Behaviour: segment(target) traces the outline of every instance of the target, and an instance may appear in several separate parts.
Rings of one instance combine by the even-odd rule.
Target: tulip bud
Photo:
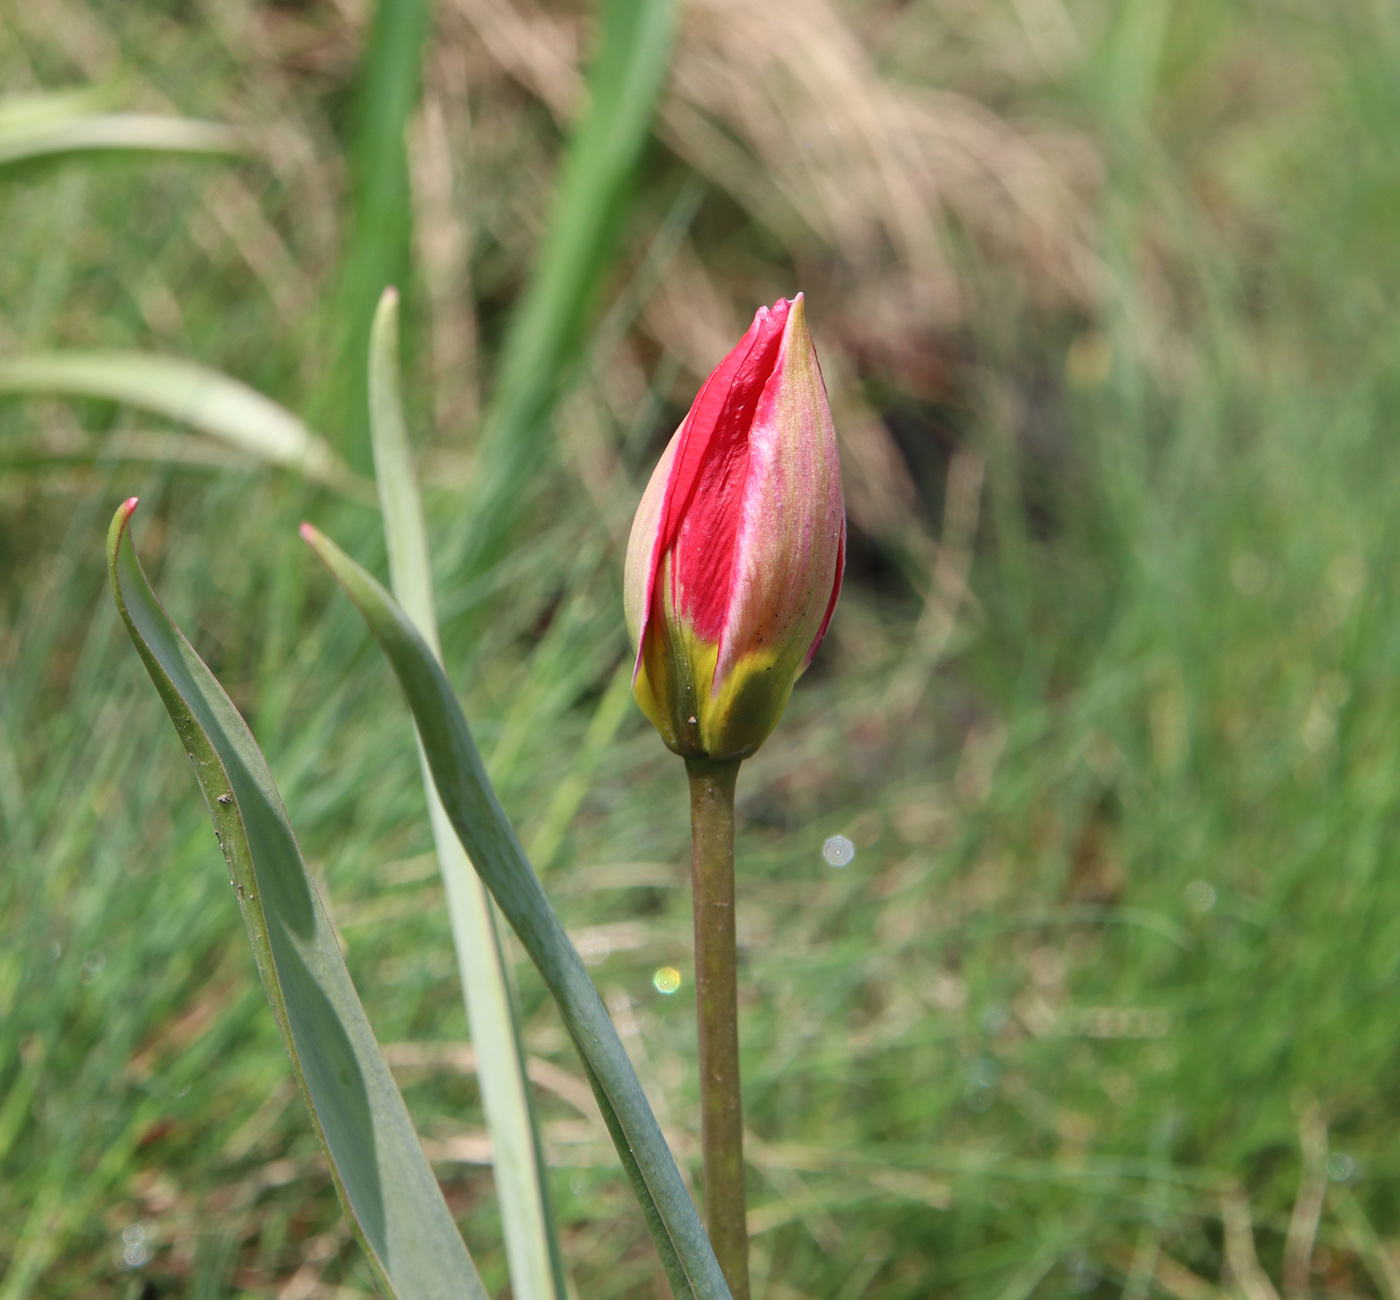
[[[628,625],[636,652],[633,686],[638,703],[672,750],[686,756],[735,761],[753,753],[776,727],[793,688],[826,632],[840,589],[845,553],[845,514],[834,426],[800,295],[759,310],[747,334],[709,377],[656,467],[635,517],[626,559],[625,602]]]

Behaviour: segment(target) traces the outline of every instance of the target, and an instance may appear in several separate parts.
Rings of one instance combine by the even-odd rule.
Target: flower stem
[[[734,1300],[749,1300],[748,1256],[738,1040],[734,868],[734,796],[739,763],[688,758],[692,832],[692,867],[705,1216],[709,1236]]]

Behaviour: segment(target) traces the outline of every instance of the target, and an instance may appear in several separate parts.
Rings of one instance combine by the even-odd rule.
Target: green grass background
[[[886,326],[881,315],[916,272],[808,210],[787,223],[687,154],[666,111],[628,198],[580,363],[561,347],[549,363],[560,401],[527,417],[544,450],[507,503],[473,500],[481,409],[532,262],[570,114],[486,39],[488,6],[441,6],[426,37],[416,165],[405,344],[450,667],[504,800],[583,947],[683,1162],[697,1162],[683,774],[630,705],[614,735],[607,687],[624,657],[620,560],[635,496],[704,372],[648,314],[677,266],[736,312],[804,287],[839,411],[872,412],[893,459],[855,455],[866,494],[834,630],[779,732],[740,776],[740,916],[756,1293],[767,1300],[1084,1295],[1270,1298],[1299,1284],[1283,1263],[1300,1186],[1324,1189],[1305,1289],[1400,1300],[1400,1153],[1396,1141],[1400,952],[1400,333],[1400,10],[1390,3],[854,4],[822,39],[888,86],[1007,127],[1064,185],[1014,196],[1017,212],[1069,212],[1075,238],[1001,237],[1002,193],[922,213],[947,252],[943,296]],[[161,596],[250,719],[343,930],[352,971],[383,1043],[461,1043],[466,1034],[406,714],[378,654],[294,535],[307,516],[383,573],[378,517],[369,507],[211,450],[182,463],[141,435],[171,431],[128,409],[34,398],[0,407],[0,1297],[361,1296],[370,1283],[346,1235],[255,975],[214,839],[184,760],[105,592],[101,537],[118,500],[140,494],[136,541]],[[259,142],[246,162],[87,159],[5,173],[0,185],[0,351],[130,345],[190,357],[238,376],[310,418],[354,460],[358,278],[396,258],[354,233],[357,189],[376,143],[356,143],[368,7],[54,2],[0,13],[0,68],[13,91],[101,82],[114,103],[236,121]],[[566,1257],[582,1297],[660,1297],[665,1284],[607,1143],[549,1089],[540,1095]],[[401,1077],[488,1286],[506,1287],[474,1078],[445,1058]],[[517,963],[530,1053],[578,1075],[561,1028],[527,963]],[[545,7],[567,68],[587,44],[586,10]],[[506,547],[484,550],[466,505],[515,523]],[[820,848],[835,833],[856,843],[854,863],[833,870]],[[706,47],[705,12],[682,23],[677,55]],[[677,996],[653,986],[662,966],[683,973]]]

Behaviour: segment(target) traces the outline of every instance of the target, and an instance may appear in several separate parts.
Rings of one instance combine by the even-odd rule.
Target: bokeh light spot
[[[1202,916],[1215,906],[1217,899],[1217,893],[1214,887],[1205,881],[1197,880],[1187,885],[1185,892],[1185,900],[1188,907],[1194,912]]]
[[[1333,1153],[1328,1158],[1326,1164],[1326,1171],[1329,1178],[1334,1182],[1345,1183],[1356,1181],[1356,1164],[1352,1157],[1342,1153]]]
[[[837,835],[828,838],[823,845],[822,856],[829,865],[839,868],[849,865],[855,857],[855,846],[849,838],[841,835]]]
[[[672,966],[663,966],[655,971],[652,982],[657,991],[665,995],[675,994],[679,989],[682,981],[680,970]]]

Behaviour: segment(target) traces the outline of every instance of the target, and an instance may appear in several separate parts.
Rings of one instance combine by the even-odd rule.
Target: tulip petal
[[[846,557],[847,527],[843,509],[841,524],[840,541],[833,584],[824,617],[819,629],[809,648],[803,663],[803,669],[809,666],[829,627],[841,591]]]
[[[732,551],[733,572],[711,697],[718,695],[743,658],[756,655],[771,661],[769,667],[795,679],[807,663],[833,606],[839,583],[844,514],[835,431],[818,362],[805,323],[803,300],[799,293],[788,315],[777,362],[763,392],[748,437],[748,468],[740,526]]]
[[[671,470],[658,539],[663,552],[674,548],[673,591],[669,593],[676,611],[690,620],[698,637],[719,641],[727,614],[732,573],[732,540],[739,530],[749,458],[749,432],[766,384],[776,364],[790,305],[781,299],[772,309],[760,307],[748,332],[706,382],[678,434],[679,444]]]
[[[659,525],[672,465],[679,442],[679,430],[669,442],[653,472],[638,508],[630,534],[624,572],[624,607],[629,634],[637,652],[634,668],[634,682],[642,664],[642,651],[651,614],[656,575],[664,553],[660,543]]]
[[[684,755],[736,760],[754,752],[778,723],[793,687],[826,632],[840,589],[844,566],[845,526],[838,448],[825,389],[799,295],[758,311],[747,333],[707,380],[655,469],[639,507],[628,546],[624,584],[628,627],[637,651],[633,676],[634,696],[670,748]]]

